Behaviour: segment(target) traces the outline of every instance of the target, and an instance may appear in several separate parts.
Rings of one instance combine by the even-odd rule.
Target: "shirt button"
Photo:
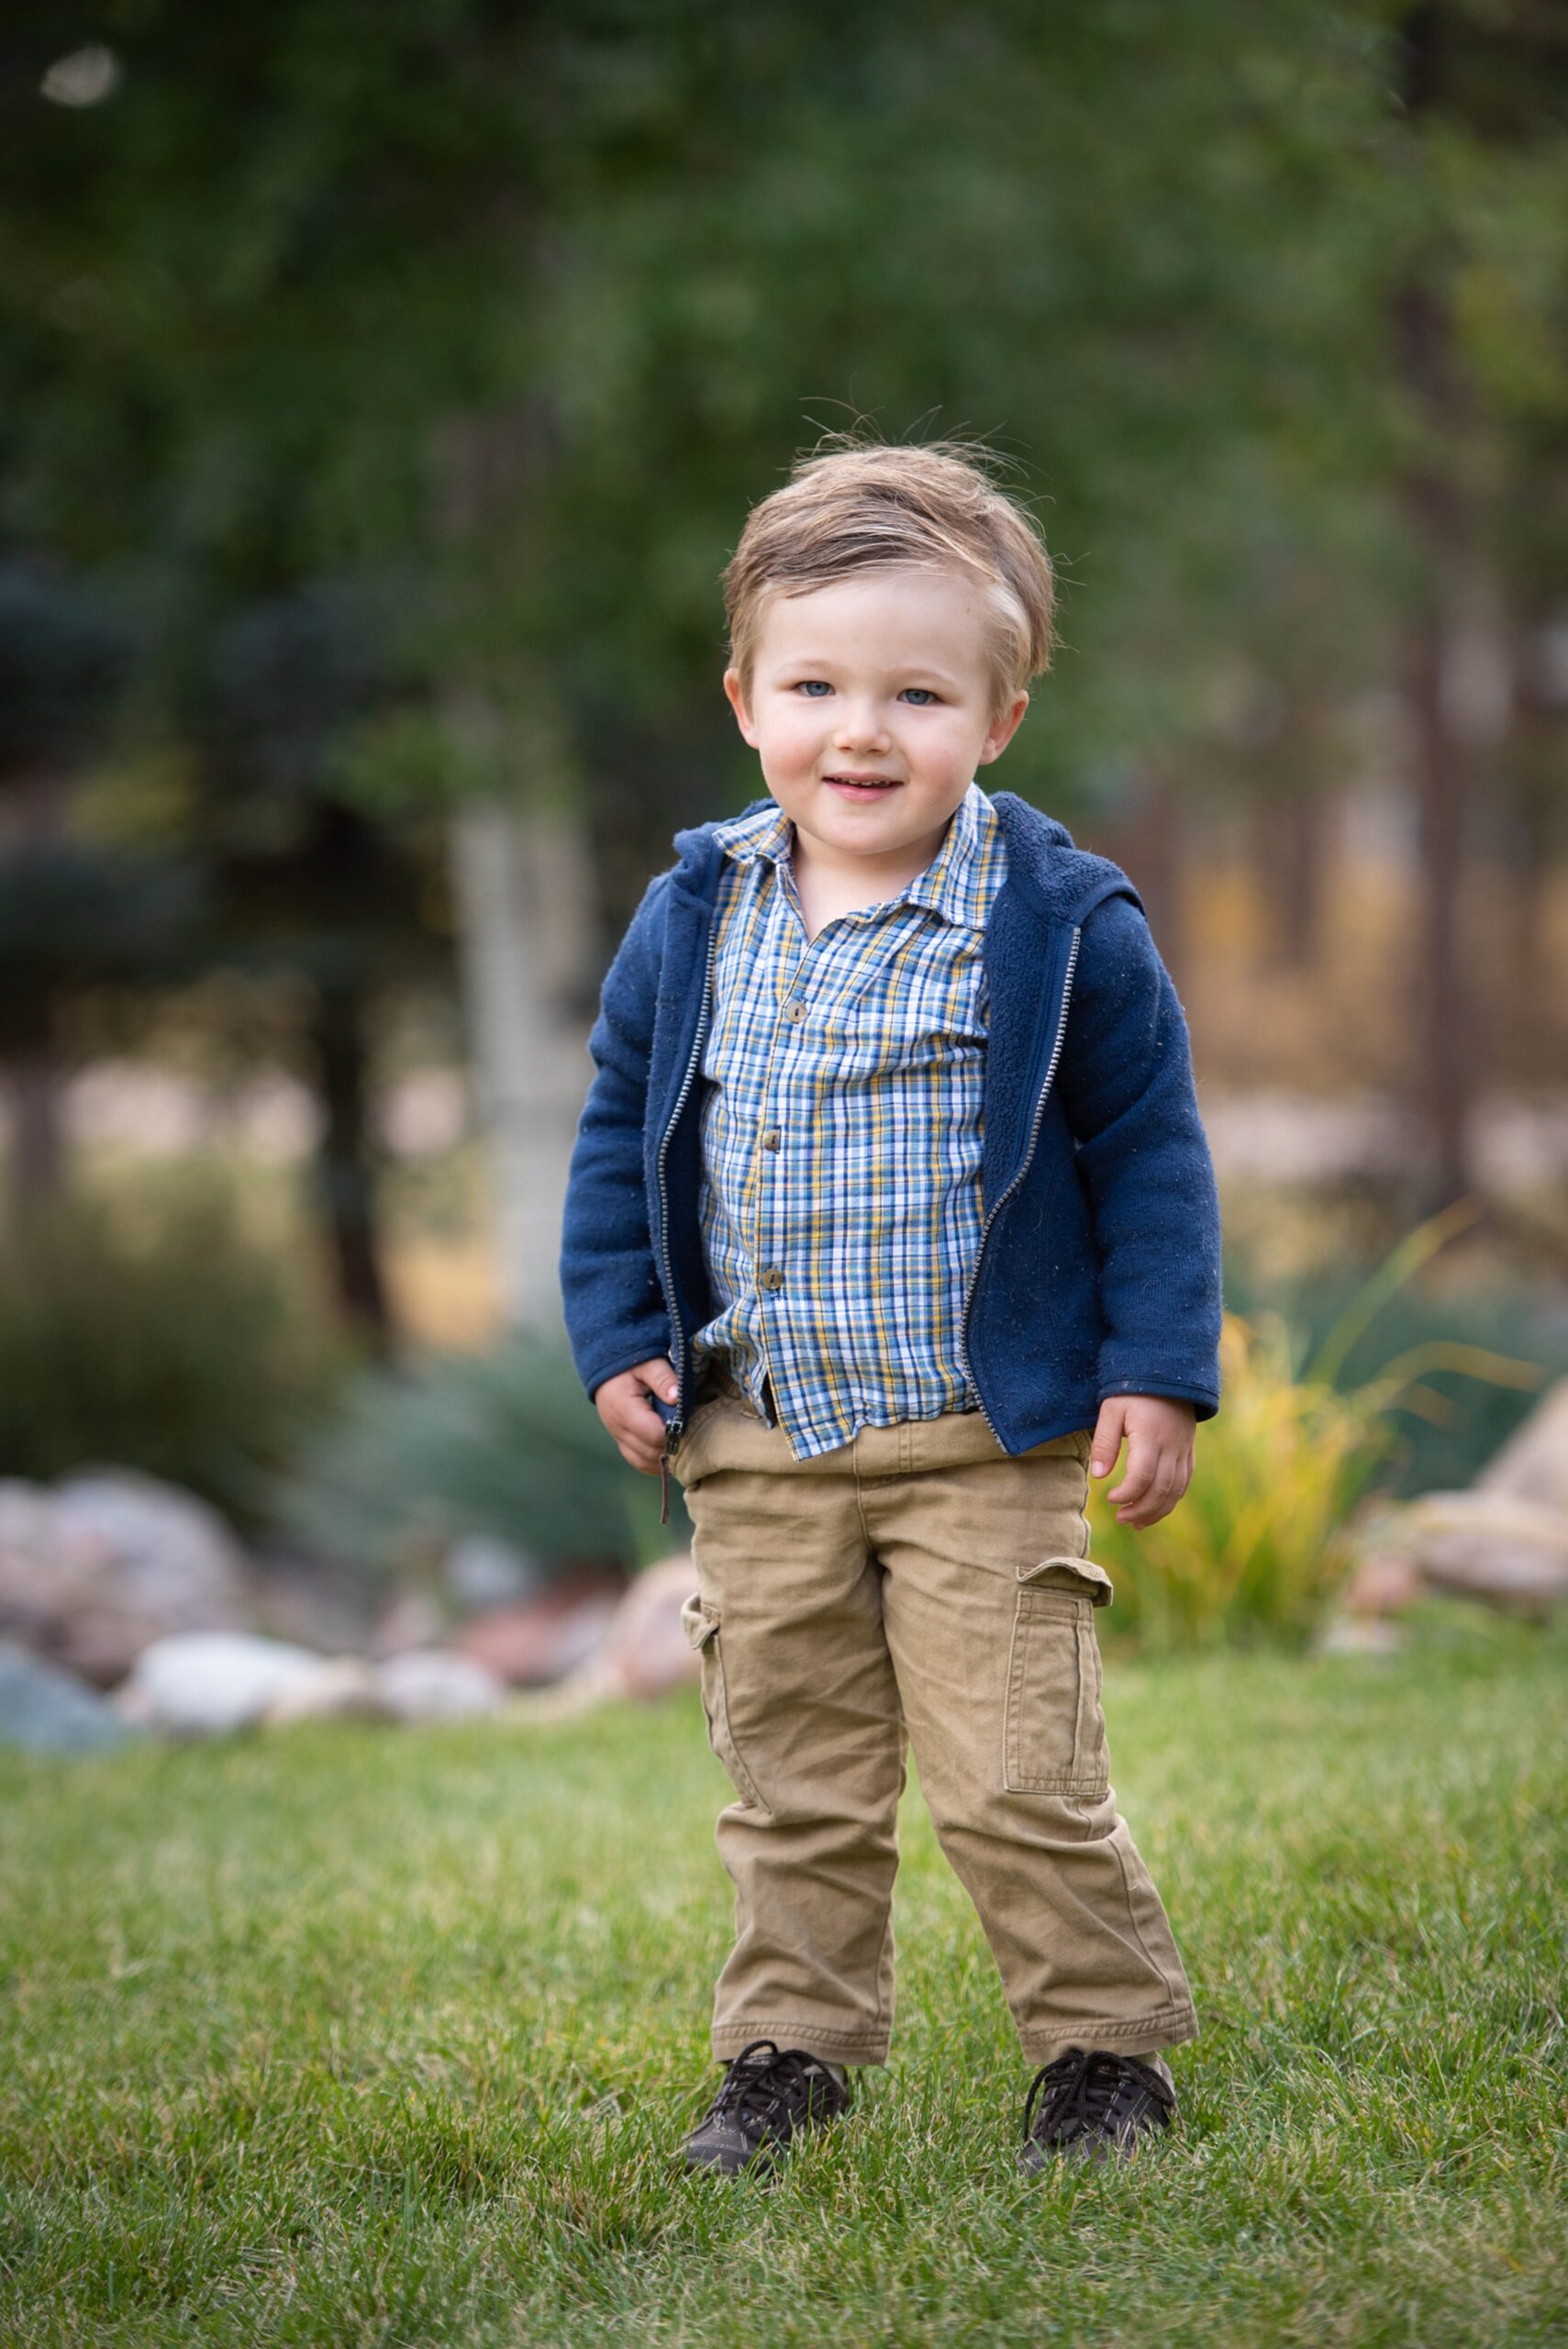
[[[765,1290],[775,1292],[782,1288],[784,1281],[784,1275],[781,1269],[775,1266],[765,1269],[761,1277],[761,1285]]]
[[[787,1002],[785,1008],[785,1017],[791,1020],[797,1022],[806,1016],[806,1007],[804,1001],[798,998],[795,998]]]
[[[782,1132],[777,1127],[767,1130],[762,1136],[762,1145],[766,1151],[776,1152],[782,1147]]]

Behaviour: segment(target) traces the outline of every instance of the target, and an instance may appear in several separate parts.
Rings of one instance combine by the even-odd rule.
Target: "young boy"
[[[606,980],[566,1208],[561,1275],[576,1366],[622,1456],[641,1471],[674,1470],[693,1517],[697,1591],[686,1607],[713,1745],[735,1786],[717,1842],[736,1889],[736,1943],[718,1980],[711,2044],[728,2070],[684,2158],[726,2172],[766,2162],[849,2109],[847,2067],[885,2061],[892,2012],[895,1813],[910,1744],[942,1847],[976,1904],[1035,2079],[1024,2112],[1023,2165],[1127,2151],[1170,2122],[1176,2099],[1162,2051],[1197,2030],[1169,1923],[1109,1787],[1094,1612],[1112,1590],[1087,1553],[1086,1494],[1128,1447],[1118,1520],[1147,1528],[1176,1505],[1191,1475],[1194,1423],[1218,1408],[1218,1212],[1180,1007],[1127,877],[1011,793],[987,797],[973,777],[1006,747],[1050,655],[1052,573],[1029,520],[961,448],[848,445],[811,457],[752,512],[725,579],[732,651],[723,685],[772,797],[675,836],[679,863],[651,884]]]

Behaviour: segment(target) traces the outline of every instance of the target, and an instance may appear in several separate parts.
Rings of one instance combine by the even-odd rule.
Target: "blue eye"
[[[801,681],[796,689],[815,698],[831,692],[831,686],[825,681],[817,679]]]
[[[933,689],[920,688],[906,688],[904,696],[914,702],[916,706],[925,706],[935,702],[938,697]]]

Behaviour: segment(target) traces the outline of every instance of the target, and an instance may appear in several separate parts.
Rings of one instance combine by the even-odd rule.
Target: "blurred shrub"
[[[1350,1567],[1351,1512],[1376,1475],[1388,1490],[1403,1461],[1399,1413],[1444,1431],[1452,1404],[1445,1381],[1506,1393],[1524,1408],[1542,1379],[1540,1367],[1454,1335],[1451,1316],[1387,1358],[1391,1327],[1418,1272],[1474,1219],[1462,1202],[1414,1229],[1345,1299],[1304,1363],[1311,1340],[1277,1314],[1226,1318],[1221,1345],[1222,1407],[1218,1418],[1199,1427],[1194,1483],[1173,1514],[1141,1533],[1118,1523],[1100,1486],[1090,1505],[1092,1549],[1117,1584],[1118,1622],[1151,1648],[1263,1639],[1300,1642],[1319,1625]],[[1377,1374],[1352,1378],[1351,1367],[1374,1354],[1383,1357]]]
[[[1089,1507],[1093,1553],[1117,1586],[1115,1624],[1151,1648],[1261,1639],[1303,1642],[1321,1620],[1349,1568],[1347,1520],[1395,1439],[1378,1386],[1342,1395],[1324,1382],[1298,1382],[1293,1373],[1290,1334],[1276,1317],[1251,1326],[1228,1315],[1220,1348],[1224,1401],[1218,1417],[1198,1428],[1195,1474],[1186,1497],[1171,1515],[1143,1532],[1118,1524],[1099,1486]]]
[[[1531,1297],[1511,1286],[1451,1295],[1405,1290],[1380,1310],[1375,1326],[1355,1339],[1336,1371],[1336,1383],[1351,1387],[1373,1376],[1390,1356],[1432,1355],[1447,1345],[1467,1353],[1498,1353],[1525,1356],[1540,1374],[1538,1380],[1479,1378],[1434,1359],[1414,1393],[1393,1401],[1396,1439],[1382,1485],[1394,1497],[1407,1497],[1436,1487],[1451,1488],[1470,1483],[1533,1408],[1541,1382],[1568,1375],[1568,1308],[1548,1297]],[[1308,1361],[1349,1308],[1355,1290],[1351,1279],[1316,1283],[1282,1301],[1280,1311],[1295,1331],[1298,1354]]]
[[[671,1523],[659,1527],[659,1480],[643,1477],[623,1464],[579,1382],[563,1338],[518,1335],[487,1356],[439,1356],[414,1371],[363,1374],[333,1422],[307,1450],[297,1474],[277,1499],[283,1523],[327,1553],[360,1566],[388,1573],[431,1564],[454,1537],[477,1532],[505,1540],[548,1568],[591,1558],[639,1565],[690,1537],[676,1483],[671,1483]]]
[[[271,1480],[287,1462],[309,1421],[336,1397],[348,1364],[343,1344],[283,1240],[266,1241],[250,1229],[231,1186],[189,1169],[161,1175],[156,1200],[72,1196],[14,1221],[0,1241],[0,1475],[48,1480],[91,1463],[134,1467],[187,1486],[244,1521],[260,1515]]]
[[[1244,1258],[1227,1258],[1226,1298],[1245,1319],[1276,1312],[1291,1330],[1294,1358],[1300,1368],[1318,1362],[1332,1338],[1336,1358],[1328,1364],[1333,1384],[1350,1390],[1377,1376],[1391,1357],[1423,1355],[1429,1365],[1417,1388],[1391,1401],[1396,1438],[1379,1486],[1396,1498],[1468,1484],[1526,1417],[1545,1380],[1568,1375],[1568,1302],[1549,1288],[1533,1294],[1508,1278],[1486,1281],[1472,1270],[1470,1286],[1442,1288],[1396,1280],[1390,1285],[1367,1264],[1284,1283],[1260,1282]],[[1539,1374],[1533,1377],[1474,1376],[1468,1361],[1477,1353],[1523,1356]],[[1438,1241],[1463,1229],[1466,1218],[1448,1219]],[[1447,1366],[1435,1356],[1445,1347],[1458,1348],[1461,1359]],[[1362,1309],[1370,1294],[1374,1310]]]

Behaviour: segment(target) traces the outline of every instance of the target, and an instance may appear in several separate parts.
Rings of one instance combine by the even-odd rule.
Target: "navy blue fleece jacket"
[[[1197,1110],[1184,1017],[1130,882],[1114,863],[1075,849],[1066,829],[1008,792],[992,798],[1006,839],[1007,872],[984,937],[990,1019],[983,1105],[982,1234],[962,1329],[969,1374],[990,1427],[1009,1454],[1093,1423],[1106,1396],[1138,1393],[1184,1398],[1206,1419],[1218,1408],[1219,1214],[1210,1156]],[[655,1403],[673,1434],[693,1410],[692,1337],[714,1311],[698,1218],[702,1049],[710,1010],[714,902],[723,858],[708,823],[675,835],[679,862],[651,883],[606,976],[589,1047],[596,1070],[575,1139],[564,1220],[560,1277],[575,1365],[590,1395],[607,1378],[649,1359],[667,1354],[680,1382],[675,1404]]]

